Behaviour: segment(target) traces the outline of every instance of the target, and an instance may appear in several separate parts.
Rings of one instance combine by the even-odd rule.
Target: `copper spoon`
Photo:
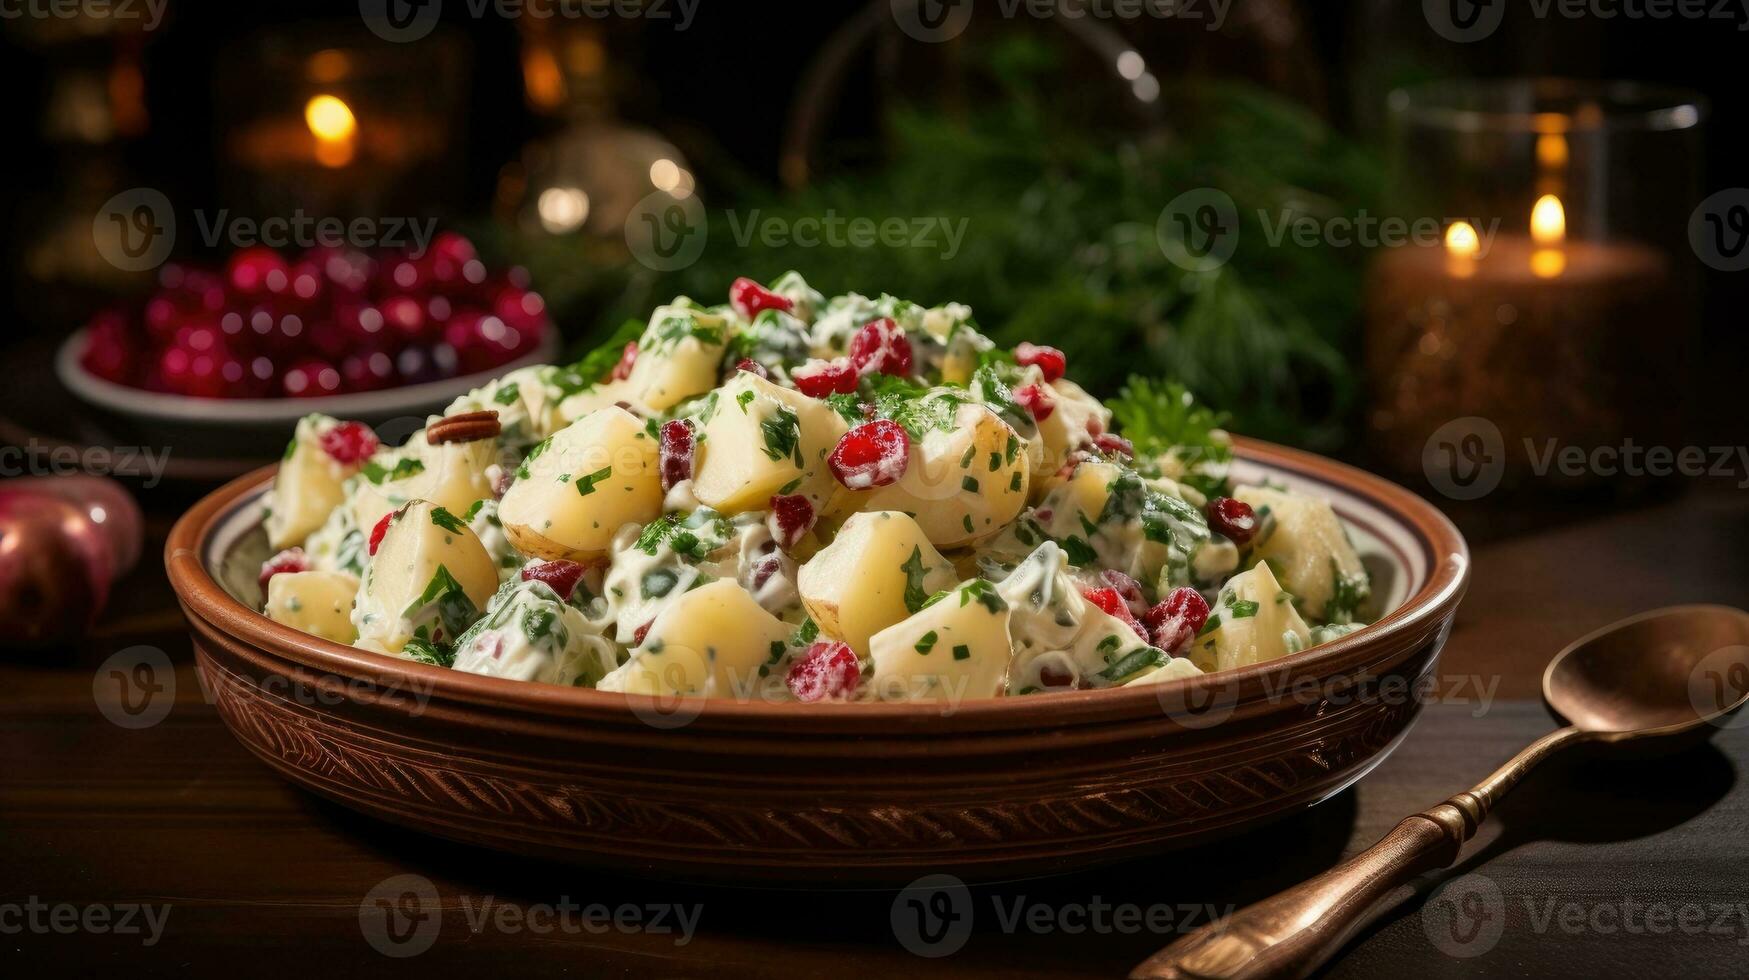
[[[1691,605],[1655,610],[1622,620],[1580,639],[1554,656],[1542,678],[1545,703],[1567,725],[1537,740],[1472,789],[1404,820],[1375,845],[1327,872],[1181,938],[1134,969],[1131,978],[1247,978],[1307,976],[1340,950],[1361,928],[1385,911],[1393,894],[1424,872],[1451,866],[1499,798],[1535,766],[1560,749],[1585,742],[1628,747],[1645,754],[1664,754],[1705,740],[1749,699],[1749,612],[1722,606]]]

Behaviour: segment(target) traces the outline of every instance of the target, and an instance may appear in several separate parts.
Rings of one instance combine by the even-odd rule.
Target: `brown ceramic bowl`
[[[174,528],[167,547],[167,571],[190,622],[201,675],[227,725],[247,747],[294,782],[354,809],[424,832],[494,848],[624,871],[694,879],[900,883],[937,871],[972,879],[1066,871],[1208,840],[1320,802],[1364,775],[1404,736],[1418,709],[1468,579],[1469,555],[1461,535],[1432,506],[1393,484],[1321,457],[1241,439],[1235,476],[1270,479],[1327,495],[1353,531],[1387,612],[1375,624],[1335,642],[1266,664],[1161,685],[964,702],[950,710],[922,704],[786,704],[657,699],[476,676],[349,648],[286,628],[257,613],[256,570],[267,549],[259,518],[271,467],[237,480],[198,503]]]

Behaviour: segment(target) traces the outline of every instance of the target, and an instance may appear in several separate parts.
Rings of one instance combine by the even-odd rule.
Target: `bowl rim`
[[[556,328],[549,327],[533,351],[501,366],[470,374],[373,391],[308,398],[225,399],[198,398],[131,387],[93,375],[82,366],[81,357],[90,328],[82,327],[74,331],[57,349],[53,365],[59,380],[79,399],[110,411],[162,421],[245,424],[272,423],[292,424],[314,411],[338,417],[378,417],[465,394],[513,370],[549,362],[560,350],[562,341]]]
[[[1297,675],[1328,679],[1377,662],[1381,652],[1408,648],[1448,624],[1467,587],[1471,569],[1469,549],[1460,531],[1436,507],[1403,487],[1363,470],[1308,452],[1235,435],[1235,455],[1248,461],[1328,483],[1368,500],[1415,533],[1428,561],[1428,581],[1378,621],[1331,642],[1271,661],[1152,685],[1063,692],[1046,696],[967,699],[949,707],[927,702],[881,702],[826,705],[730,699],[687,699],[687,725],[748,731],[780,730],[787,734],[925,735],[1022,728],[1058,727],[1162,715],[1163,703],[1204,704],[1223,697],[1229,705],[1250,692]],[[279,465],[268,465],[236,479],[202,498],[176,522],[165,545],[167,575],[192,625],[197,616],[222,635],[251,649],[311,670],[376,683],[467,708],[507,711],[539,717],[655,727],[648,718],[671,713],[657,697],[535,683],[466,673],[339,644],[275,622],[235,599],[217,582],[202,560],[212,536],[238,503],[267,484]]]

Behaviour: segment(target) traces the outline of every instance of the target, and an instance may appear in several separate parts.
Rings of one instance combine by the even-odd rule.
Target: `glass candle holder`
[[[1688,218],[1698,198],[1702,101],[1686,92],[1624,83],[1509,80],[1442,82],[1391,94],[1391,209],[1420,234],[1375,255],[1366,295],[1366,369],[1370,390],[1369,445],[1382,464],[1457,498],[1479,486],[1570,485],[1623,474],[1594,466],[1553,465],[1579,447],[1589,460],[1598,447],[1674,446],[1683,428],[1686,375],[1695,328],[1694,262],[1685,260]]]

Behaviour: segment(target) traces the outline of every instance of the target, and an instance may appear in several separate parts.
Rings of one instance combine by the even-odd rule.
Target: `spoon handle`
[[[1565,728],[1540,738],[1471,790],[1405,819],[1376,844],[1330,870],[1179,939],[1138,966],[1129,976],[1162,980],[1247,980],[1268,977],[1304,977],[1314,971],[1390,904],[1389,899],[1421,873],[1450,866],[1501,795],[1548,755],[1583,736],[1577,729]]]

